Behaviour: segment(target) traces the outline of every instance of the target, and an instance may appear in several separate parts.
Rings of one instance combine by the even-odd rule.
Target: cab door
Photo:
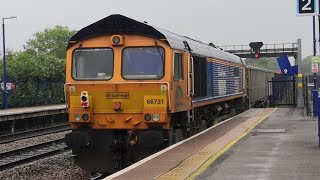
[[[190,62],[190,57],[189,53],[181,51],[174,51],[173,54],[173,110],[176,112],[189,110],[191,106],[191,93],[192,85],[190,81],[190,76],[189,76],[191,71]]]

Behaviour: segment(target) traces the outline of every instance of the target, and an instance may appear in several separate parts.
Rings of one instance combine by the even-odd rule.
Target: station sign
[[[317,14],[317,0],[297,0],[297,16],[316,16]]]
[[[315,56],[311,57],[311,62],[314,63],[320,63],[320,56]]]
[[[320,57],[316,56],[315,56],[311,58],[311,72],[314,73],[318,73],[319,71],[319,67]]]
[[[296,65],[293,66],[290,64],[288,55],[283,55],[279,57],[278,56],[277,61],[278,63],[281,71],[282,73],[283,74],[291,76],[297,75],[298,73],[298,66]]]
[[[312,63],[311,66],[311,72],[314,73],[318,73],[318,63]]]
[[[16,84],[13,82],[9,82],[7,83],[6,84],[6,90],[15,90],[16,88]],[[2,81],[1,86],[1,90],[4,90],[4,84]]]

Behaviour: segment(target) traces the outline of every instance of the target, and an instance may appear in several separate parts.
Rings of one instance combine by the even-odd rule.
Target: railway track
[[[68,150],[68,149],[64,142],[64,138],[59,138],[61,139],[58,139],[39,144],[9,151],[0,153],[0,171],[11,168],[15,166],[23,164],[40,159],[54,155],[62,152],[63,151]]]
[[[3,135],[0,135],[0,144],[9,143],[15,141],[38,136],[50,134],[65,131],[70,130],[71,128],[69,123],[65,123],[67,124],[64,124],[48,127],[32,130],[20,132],[7,134]]]
[[[96,173],[98,174],[93,174],[90,179],[91,180],[100,180],[110,175],[110,174],[105,173],[101,174],[102,173]]]

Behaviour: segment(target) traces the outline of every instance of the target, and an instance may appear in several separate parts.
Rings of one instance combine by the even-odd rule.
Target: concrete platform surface
[[[0,122],[3,121],[13,120],[29,118],[42,116],[58,114],[66,113],[66,104],[59,104],[57,105],[46,105],[42,106],[26,107],[18,108],[4,109],[0,110]]]
[[[320,179],[320,150],[318,142],[317,129],[317,122],[315,118],[311,117],[303,117],[303,110],[286,108],[279,108],[245,137],[225,152],[208,167],[201,167],[204,171],[196,173],[201,174],[195,179],[212,179],[227,180],[231,179],[260,180],[270,179],[274,180],[293,179]]]
[[[204,131],[183,141],[173,145],[130,166],[116,173],[105,178],[106,179],[118,179],[122,180],[131,179],[184,179],[188,177],[203,165],[209,158],[216,156],[226,147],[232,145],[247,134],[253,128],[260,122],[276,110],[272,108],[267,108],[265,109],[252,109],[236,116]]]

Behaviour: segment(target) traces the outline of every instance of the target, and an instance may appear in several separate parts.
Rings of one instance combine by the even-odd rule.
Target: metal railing
[[[276,55],[281,54],[296,55],[298,50],[298,44],[296,43],[285,43],[281,44],[265,44],[261,47],[260,52],[264,57],[272,57]],[[248,45],[228,45],[224,46],[219,46],[219,48],[221,48],[224,50],[233,54],[235,54],[241,57],[248,57],[248,55],[252,55],[254,53],[250,46]]]
[[[8,91],[8,104],[9,108],[23,107],[36,106],[44,105],[59,104],[63,104],[64,102],[64,83],[66,82],[48,81],[34,81],[30,81],[16,82],[16,88],[17,89]],[[2,110],[3,106],[3,91],[0,91],[0,107]]]

